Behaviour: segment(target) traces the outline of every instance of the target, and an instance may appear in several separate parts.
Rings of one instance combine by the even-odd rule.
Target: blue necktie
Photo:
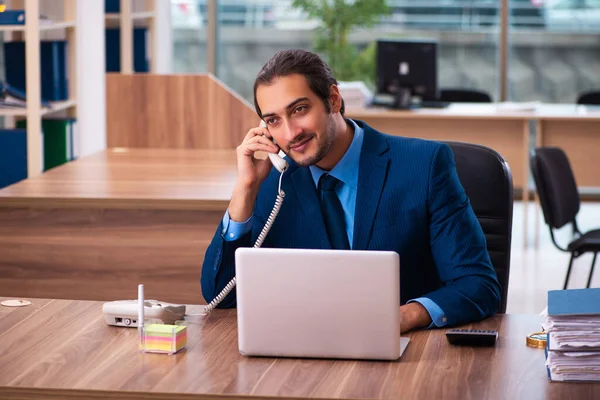
[[[346,231],[344,213],[341,203],[335,192],[335,187],[340,181],[334,177],[328,174],[323,174],[320,179],[318,185],[320,194],[321,208],[328,235],[333,249],[350,249],[350,247]]]

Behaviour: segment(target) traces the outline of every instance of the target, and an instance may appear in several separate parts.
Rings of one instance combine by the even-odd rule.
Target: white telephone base
[[[128,327],[137,327],[138,311],[138,300],[122,300],[104,303],[102,308],[105,321],[109,325]],[[156,300],[146,300],[144,303],[144,318],[160,320],[164,324],[173,324],[179,320],[183,320],[185,315],[186,309],[185,305],[172,304],[163,302],[159,302]]]

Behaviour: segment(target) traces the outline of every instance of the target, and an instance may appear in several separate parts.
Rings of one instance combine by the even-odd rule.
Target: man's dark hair
[[[271,85],[276,78],[296,74],[303,75],[306,79],[310,88],[322,101],[326,108],[327,112],[331,112],[329,101],[331,85],[338,83],[328,66],[318,55],[304,50],[294,49],[277,52],[262,68],[257,75],[254,85],[254,103],[257,114],[262,118],[262,113],[256,98],[257,88],[261,85]],[[343,98],[340,111],[343,117],[345,109]]]

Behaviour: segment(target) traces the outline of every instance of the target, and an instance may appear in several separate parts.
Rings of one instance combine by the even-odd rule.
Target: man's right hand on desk
[[[248,220],[252,214],[254,205],[260,184],[265,180],[272,168],[272,163],[268,158],[263,160],[254,157],[255,152],[260,151],[277,154],[280,149],[270,140],[271,136],[267,128],[262,127],[258,127],[249,130],[243,141],[236,149],[237,161],[238,179],[234,188],[228,210],[231,220],[237,222],[242,222]]]

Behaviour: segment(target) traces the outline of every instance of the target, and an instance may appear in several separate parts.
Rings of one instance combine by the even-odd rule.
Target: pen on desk
[[[138,328],[139,342],[140,350],[143,351],[144,349],[144,288],[143,284],[139,284],[138,287]]]

